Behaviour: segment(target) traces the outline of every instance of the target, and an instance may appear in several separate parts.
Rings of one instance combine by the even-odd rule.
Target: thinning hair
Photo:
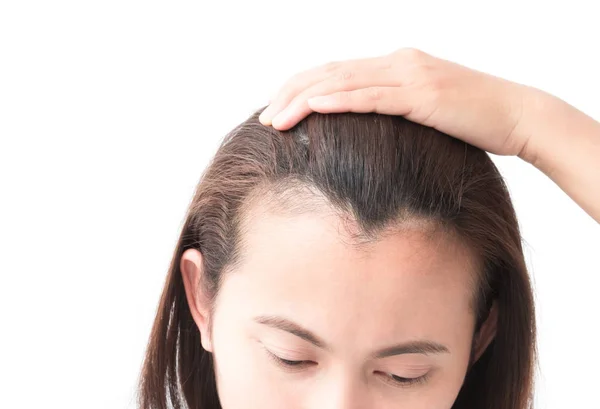
[[[469,369],[453,408],[524,409],[531,407],[536,346],[535,316],[532,290],[524,259],[518,222],[504,180],[486,152],[432,128],[412,122],[403,117],[368,113],[311,114],[287,132],[262,125],[258,120],[260,109],[228,133],[199,181],[174,252],[150,336],[138,386],[138,404],[141,409],[191,408],[220,409],[212,355],[202,348],[200,335],[187,303],[180,265],[183,251],[195,248],[203,253],[203,288],[214,300],[219,290],[222,276],[233,270],[243,255],[242,227],[249,207],[256,198],[272,197],[268,210],[293,213],[305,212],[326,203],[355,225],[357,243],[372,241],[392,226],[398,228],[413,223],[451,234],[467,245],[479,262],[474,287],[473,308],[476,319],[475,334],[479,330],[495,299],[498,309],[497,333],[483,354]]]

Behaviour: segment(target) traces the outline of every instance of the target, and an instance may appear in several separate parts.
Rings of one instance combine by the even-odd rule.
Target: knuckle
[[[371,87],[365,89],[366,98],[369,100],[379,100],[383,97],[383,92],[382,88],[378,87]]]
[[[407,66],[408,71],[413,78],[419,82],[430,85],[435,87],[443,85],[441,83],[447,75],[439,65],[438,60],[426,57],[424,58],[418,58],[410,62]]]
[[[418,61],[425,61],[428,59],[429,55],[430,54],[428,54],[422,50],[415,48],[411,48],[409,54],[413,60]]]
[[[411,60],[415,60],[423,58],[425,54],[422,50],[412,47],[404,47],[399,49],[394,53],[401,55]]]
[[[415,48],[404,48],[399,50],[393,55],[397,58],[403,62],[406,66],[416,70],[427,71],[433,68],[433,62],[431,56],[423,51]]]
[[[339,82],[348,82],[352,80],[355,76],[355,72],[351,70],[347,69],[343,69],[335,74],[335,79]]]

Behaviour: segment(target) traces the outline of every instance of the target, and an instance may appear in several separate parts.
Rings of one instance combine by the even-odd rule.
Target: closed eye
[[[265,348],[264,348],[270,358],[277,364],[285,369],[299,370],[304,368],[308,366],[316,365],[316,363],[312,361],[306,360],[289,360],[281,357],[277,355]]]
[[[287,366],[298,366],[308,362],[310,361],[296,361],[284,359],[275,355],[274,356],[275,358],[283,364]]]
[[[393,374],[389,374],[384,372],[376,372],[383,377],[385,381],[395,386],[406,387],[411,386],[416,384],[425,383],[428,379],[429,373],[415,378],[411,378],[401,377]]]
[[[279,367],[292,372],[300,371],[310,366],[318,365],[316,362],[308,360],[290,360],[281,357],[272,352],[263,345],[263,348],[271,360],[276,363]],[[416,384],[425,383],[428,379],[429,373],[415,378],[407,378],[384,372],[377,371],[374,373],[381,375],[384,379],[385,382],[397,387],[408,387],[413,386]]]

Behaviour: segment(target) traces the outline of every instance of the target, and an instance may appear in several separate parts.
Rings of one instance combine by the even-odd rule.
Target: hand
[[[262,123],[281,130],[288,130],[313,111],[322,113],[343,112],[374,112],[392,115],[401,115],[412,121],[431,127],[492,153],[500,155],[517,155],[525,159],[530,154],[526,152],[530,135],[522,123],[528,106],[527,101],[539,97],[536,89],[471,69],[433,56],[414,48],[403,48],[386,55],[379,57],[329,63],[298,74],[289,79],[274,97],[259,118]]]

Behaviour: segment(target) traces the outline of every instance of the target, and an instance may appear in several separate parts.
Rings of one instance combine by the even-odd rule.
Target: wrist
[[[574,133],[582,124],[582,118],[584,114],[563,100],[545,91],[532,87],[526,87],[523,99],[523,113],[519,128],[519,134],[525,140],[522,151],[517,156],[524,160],[548,175],[555,170],[557,156],[569,153],[569,140],[577,137]]]
[[[524,106],[522,119],[517,126],[528,138],[519,156],[536,167],[551,179],[585,211],[600,223],[600,157],[600,123],[568,103],[543,91],[538,91],[528,104]]]

